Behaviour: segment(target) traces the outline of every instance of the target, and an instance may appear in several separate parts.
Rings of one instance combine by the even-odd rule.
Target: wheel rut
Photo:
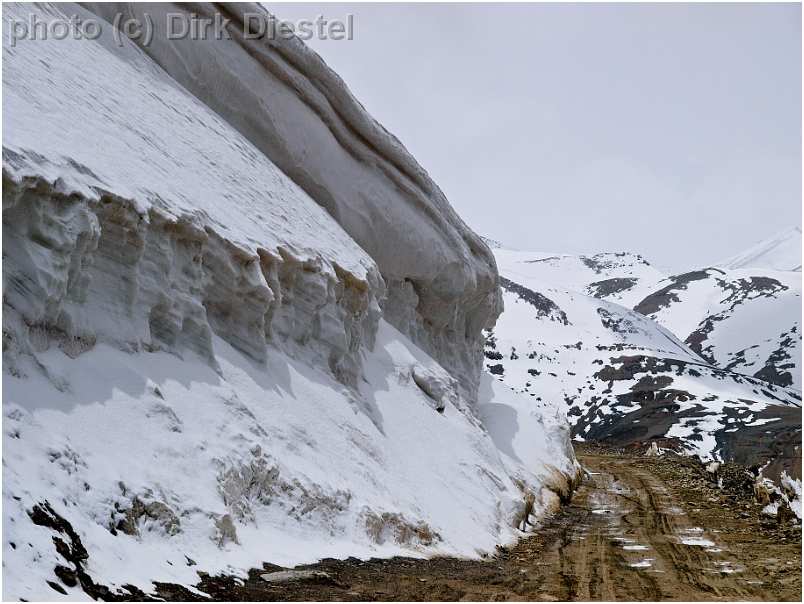
[[[197,587],[215,599],[238,600],[473,600],[609,601],[660,600],[777,600],[800,601],[801,587],[800,525],[770,529],[758,515],[745,512],[749,504],[729,496],[720,496],[684,465],[671,460],[599,453],[581,449],[577,455],[587,471],[586,479],[560,513],[535,528],[531,536],[485,560],[446,558],[417,559],[327,560],[301,568],[325,572],[328,579],[271,585],[259,577],[274,566],[253,570],[245,583],[230,577],[204,577]],[[159,595],[171,599],[199,599],[196,595],[178,586],[160,585]]]

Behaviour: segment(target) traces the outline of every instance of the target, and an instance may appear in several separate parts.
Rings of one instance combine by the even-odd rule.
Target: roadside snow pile
[[[762,510],[763,514],[776,517],[780,521],[785,521],[789,518],[791,513],[801,522],[801,478],[792,478],[786,470],[782,471],[777,484],[763,475],[765,468],[762,468],[756,480],[754,487],[755,499],[761,504],[765,504]]]
[[[325,372],[271,351],[261,367],[217,337],[212,338],[218,370],[189,354],[183,359],[164,352],[132,354],[101,344],[72,360],[54,347],[31,358],[27,379],[5,376],[4,433],[4,587],[6,599],[58,596],[47,586],[57,566],[69,566],[53,546],[54,530],[33,524],[27,514],[45,500],[76,529],[89,556],[84,568],[95,582],[113,587],[130,583],[148,592],[152,581],[196,584],[197,572],[240,574],[266,560],[287,567],[325,557],[449,554],[473,555],[514,539],[525,491],[536,493],[535,517],[553,510],[556,492],[566,494],[574,468],[562,417],[536,411],[502,385],[486,383],[476,408],[458,397],[435,412],[428,394],[415,384],[414,371],[427,371],[449,385],[451,377],[389,325],[381,321],[374,350],[367,358],[359,391],[350,391]],[[78,597],[80,589],[61,584],[70,597]]]
[[[482,332],[499,310],[494,264],[477,235],[459,232],[439,205],[418,216],[425,235],[453,225],[439,246],[455,240],[455,257],[473,253],[459,280],[422,274],[440,285],[425,302],[412,290],[391,295],[383,266],[275,163],[220,116],[180,86],[132,44],[116,45],[107,27],[99,40],[20,41],[4,48],[4,131],[3,586],[5,599],[110,598],[152,592],[154,581],[196,585],[199,572],[241,575],[265,561],[288,566],[330,556],[477,554],[517,538],[527,503],[538,518],[567,496],[577,472],[564,415],[551,405],[537,406],[480,372]],[[63,19],[79,6],[3,5],[3,18]]]
[[[782,472],[781,481],[784,497],[790,508],[799,520],[802,520],[801,509],[801,492],[802,490],[801,479],[795,479],[789,476],[786,472]]]
[[[439,188],[401,143],[367,112],[336,73],[299,39],[255,34],[255,17],[269,15],[259,3],[180,4],[86,3],[94,19],[105,19],[108,24],[134,19],[143,24],[149,18],[155,25],[153,40],[141,35],[135,42],[151,64],[160,67],[185,90],[202,102],[312,197],[375,262],[386,284],[384,317],[455,376],[466,396],[474,397],[480,376],[483,341],[481,329],[493,323],[501,309],[494,257],[478,235],[468,229]],[[179,18],[196,23],[225,19],[228,24],[223,39],[176,39],[165,32],[166,21]]]

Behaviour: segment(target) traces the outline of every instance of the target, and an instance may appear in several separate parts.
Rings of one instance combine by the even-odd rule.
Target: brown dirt
[[[326,560],[303,568],[324,571],[328,576],[276,585],[265,582],[259,575],[280,568],[270,565],[252,571],[244,583],[228,577],[203,577],[198,587],[218,600],[728,600],[801,600],[801,526],[795,523],[780,525],[759,515],[760,507],[738,492],[719,489],[709,484],[698,463],[678,457],[651,458],[610,453],[586,447],[577,452],[589,475],[564,510],[535,529],[533,535],[485,560],[473,561],[451,558],[418,559]],[[168,599],[199,599],[179,586],[160,585],[159,595]]]

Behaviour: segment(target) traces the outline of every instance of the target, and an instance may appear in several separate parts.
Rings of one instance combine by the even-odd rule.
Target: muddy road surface
[[[237,600],[706,600],[776,600],[801,601],[801,553],[800,525],[793,523],[781,525],[759,513],[761,508],[746,498],[715,488],[688,463],[678,458],[651,458],[600,453],[588,449],[577,452],[589,475],[562,512],[535,529],[533,535],[485,560],[469,561],[456,558],[322,561],[299,574],[263,576],[284,570],[270,565],[252,571],[245,584],[228,577],[204,577],[198,587],[216,599]],[[198,599],[192,593],[175,586],[162,585],[159,594],[170,599]]]

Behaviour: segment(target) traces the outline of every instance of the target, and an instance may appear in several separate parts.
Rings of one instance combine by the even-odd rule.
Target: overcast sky
[[[322,14],[333,19],[355,14],[355,40],[308,42],[344,80],[367,109],[401,140],[431,175],[466,222],[478,232],[520,249],[575,253],[633,250],[662,267],[675,270],[712,262],[739,252],[753,243],[801,221],[801,20],[800,5],[452,5],[266,4],[278,17],[293,21]]]

